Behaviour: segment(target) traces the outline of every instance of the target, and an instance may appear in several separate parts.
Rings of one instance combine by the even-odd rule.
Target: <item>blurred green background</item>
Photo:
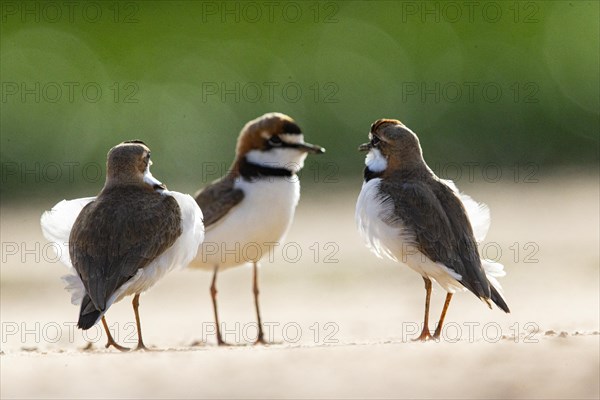
[[[119,141],[136,138],[144,140],[153,149],[154,175],[176,190],[193,191],[224,173],[232,158],[237,135],[245,122],[271,110],[286,113],[297,119],[308,141],[327,147],[327,155],[309,160],[305,186],[328,179],[360,187],[363,156],[356,151],[374,120],[382,117],[399,118],[420,136],[427,162],[436,170],[448,164],[476,163],[503,166],[532,165],[546,172],[572,166],[597,170],[599,138],[599,5],[598,1],[450,2],[168,2],[6,2],[2,3],[0,64],[2,84],[0,126],[1,131],[2,201],[19,200],[25,196],[45,197],[53,201],[71,195],[92,195],[102,187],[105,152]]]

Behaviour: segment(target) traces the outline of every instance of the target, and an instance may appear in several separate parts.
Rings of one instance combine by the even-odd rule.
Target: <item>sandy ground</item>
[[[274,263],[265,263],[261,271],[261,301],[264,321],[271,326],[274,345],[254,347],[244,345],[220,348],[215,345],[209,291],[210,275],[201,271],[175,271],[140,299],[144,339],[155,351],[124,353],[105,349],[100,329],[91,329],[85,338],[74,326],[77,313],[59,279],[66,269],[56,263],[40,232],[38,222],[40,211],[61,199],[48,199],[37,205],[4,205],[2,209],[1,324],[1,398],[192,398],[276,398],[596,398],[600,397],[599,272],[599,176],[579,175],[573,177],[540,178],[539,183],[459,183],[461,188],[492,209],[492,224],[485,252],[505,264],[508,274],[502,281],[512,314],[491,310],[468,293],[456,295],[448,314],[444,341],[423,343],[412,342],[422,318],[424,295],[422,280],[412,271],[371,255],[362,244],[354,227],[353,212],[357,189],[310,187],[304,190],[297,217],[286,241],[294,244],[276,249]],[[250,269],[245,267],[222,273],[219,283],[220,315],[227,329],[226,340],[240,344],[251,343],[255,332]],[[128,299],[112,307],[107,316],[121,344],[135,345],[133,313]],[[432,317],[435,321],[443,302],[444,292],[434,291]],[[82,351],[87,339],[95,344],[91,351]]]

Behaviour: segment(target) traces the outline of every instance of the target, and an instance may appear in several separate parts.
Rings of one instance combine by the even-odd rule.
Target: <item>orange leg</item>
[[[106,321],[104,315],[102,318],[102,323],[104,327],[108,339],[106,344],[105,347],[108,348],[112,346],[121,351],[129,351],[130,349],[122,346],[117,343],[114,340],[109,330],[108,325]]]
[[[447,293],[447,294],[444,306],[436,329],[433,336],[434,339],[439,339],[441,334],[443,324],[446,314],[448,308],[453,295],[452,293]]]
[[[227,346],[228,344],[223,340],[220,327],[220,323],[218,315],[217,304],[216,296],[218,292],[216,286],[216,282],[218,270],[218,265],[215,265],[212,282],[210,289],[211,297],[213,305],[214,316],[216,327],[217,341],[219,346]]]
[[[141,329],[141,325],[138,308],[139,308],[139,299],[140,295],[139,293],[134,296],[132,303],[134,310],[136,320],[136,324],[138,333],[138,344],[136,348],[136,350],[149,350],[144,344],[143,342]]]
[[[422,332],[420,336],[413,341],[424,341],[432,339],[429,329],[428,324],[429,310],[430,306],[430,302],[432,283],[430,279],[423,277],[425,283],[426,295],[425,311],[424,318],[424,323]]]
[[[258,327],[258,333],[257,338],[254,344],[269,344],[264,338],[264,333],[263,333],[261,317],[260,313],[258,295],[259,297],[258,279],[257,274],[258,276],[257,264],[255,261],[253,264],[253,291],[256,311]]]

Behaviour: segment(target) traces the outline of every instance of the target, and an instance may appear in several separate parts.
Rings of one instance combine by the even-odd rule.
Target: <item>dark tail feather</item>
[[[508,306],[502,297],[496,289],[491,285],[490,284],[491,294],[491,300],[501,309],[506,313],[510,313],[510,310]]]
[[[85,295],[82,301],[78,323],[78,328],[85,330],[89,329],[94,326],[101,316],[102,312],[96,309],[91,299],[88,295]]]

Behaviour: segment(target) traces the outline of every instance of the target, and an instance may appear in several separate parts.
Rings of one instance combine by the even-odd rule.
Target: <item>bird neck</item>
[[[133,176],[107,176],[103,190],[103,192],[115,189],[124,188],[138,188],[143,190],[152,191],[156,190],[152,186],[143,180],[143,177]]]
[[[294,171],[278,166],[269,166],[256,163],[250,161],[244,156],[236,163],[235,170],[237,174],[247,180],[259,179],[265,177],[291,177],[295,175]]]
[[[364,181],[367,182],[371,180],[371,179],[380,178],[382,177],[385,171],[386,170],[380,171],[375,171],[371,170],[367,165],[364,169],[363,175],[364,177]]]

